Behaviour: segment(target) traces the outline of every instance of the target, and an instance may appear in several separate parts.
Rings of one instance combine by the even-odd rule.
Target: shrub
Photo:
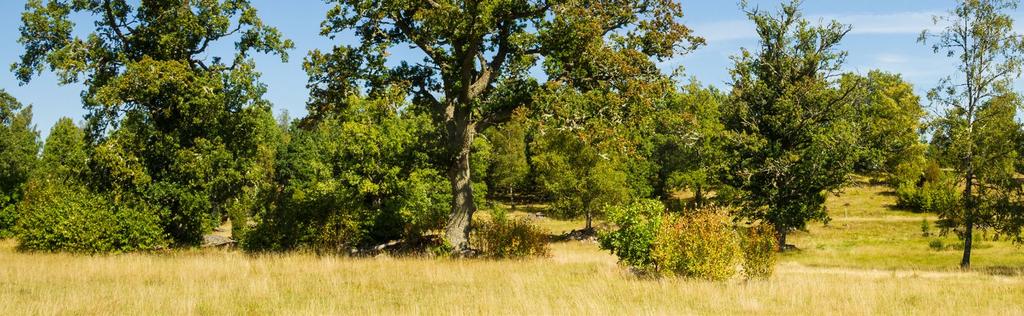
[[[670,215],[663,220],[655,238],[651,256],[658,268],[660,274],[669,276],[673,275],[712,280],[725,280],[735,275],[737,266],[741,264],[743,257],[739,236],[723,214],[715,210],[706,210],[683,216]]]
[[[492,220],[480,222],[472,236],[473,242],[481,251],[484,256],[492,258],[521,258],[535,256],[547,256],[549,252],[546,241],[547,237],[538,227],[525,218],[511,219],[504,216],[496,216]]]
[[[762,279],[770,277],[773,273],[777,259],[778,247],[778,241],[775,230],[770,225],[757,225],[747,229],[747,234],[744,236],[742,245],[744,257],[743,268],[746,277],[751,278],[758,278]]]
[[[958,206],[960,202],[960,194],[957,190],[954,183],[946,179],[934,182],[926,181],[923,185],[919,187],[912,183],[905,183],[899,186],[896,191],[897,201],[897,207],[906,209],[917,212],[940,213],[954,208]]]
[[[12,236],[12,229],[17,219],[17,213],[16,209],[17,203],[14,202],[16,199],[0,192],[0,238],[7,238]]]
[[[610,251],[618,257],[620,262],[630,266],[641,273],[652,273],[657,271],[657,266],[652,254],[653,245],[660,228],[665,206],[661,202],[654,200],[641,200],[631,204],[608,208],[606,216],[608,220],[619,228],[609,232],[602,232],[599,237],[601,247]]]
[[[941,239],[934,239],[929,242],[929,248],[933,250],[940,251],[945,249],[946,248]]]
[[[642,200],[629,205],[611,208],[608,212],[609,219],[618,229],[600,234],[601,247],[610,251],[618,257],[620,262],[629,266],[638,273],[659,276],[678,276],[714,280],[722,280],[734,277],[741,265],[748,277],[768,277],[773,272],[776,256],[776,240],[773,228],[760,226],[748,229],[743,238],[721,210],[706,209],[682,216],[664,213],[664,207],[659,201]]]
[[[19,240],[19,249],[35,251],[60,251],[90,253],[125,252],[149,250],[161,248],[167,245],[167,239],[160,224],[159,212],[145,204],[119,201],[112,195],[94,193],[81,188],[42,185],[33,187],[22,204],[23,213],[17,227],[17,236]]]

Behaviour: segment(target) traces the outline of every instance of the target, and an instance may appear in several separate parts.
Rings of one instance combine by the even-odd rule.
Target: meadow
[[[936,237],[922,237],[921,218],[935,220],[933,215],[904,212],[893,209],[894,198],[881,186],[850,187],[827,203],[834,219],[826,225],[817,222],[790,239],[800,250],[783,254],[774,276],[768,280],[713,282],[679,279],[649,279],[637,277],[616,263],[616,258],[587,241],[553,242],[549,258],[507,261],[469,259],[396,258],[384,256],[372,258],[348,258],[307,254],[251,255],[235,250],[178,250],[168,253],[89,256],[16,252],[14,240],[0,243],[0,315],[103,314],[459,314],[815,314],[976,314],[1003,315],[1024,314],[1024,250],[1006,241],[984,240],[975,253],[975,269],[969,273],[956,270],[960,252],[954,249],[934,250],[927,244]],[[581,222],[539,218],[536,223],[555,234],[579,226]],[[948,244],[956,244],[955,236],[938,237]]]

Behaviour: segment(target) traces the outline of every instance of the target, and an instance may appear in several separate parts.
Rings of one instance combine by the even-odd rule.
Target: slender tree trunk
[[[970,260],[972,248],[974,219],[974,208],[972,196],[973,178],[974,177],[973,170],[968,170],[964,194],[965,204],[965,231],[963,256],[960,264],[961,270],[966,270],[970,269]]]
[[[453,196],[450,215],[446,227],[446,241],[458,251],[469,249],[469,237],[473,214],[476,209],[474,202],[472,189],[470,160],[471,146],[473,139],[473,126],[463,120],[459,120],[458,126],[449,129],[449,143],[452,147],[453,162],[449,167],[448,174]]]
[[[513,191],[513,189],[510,185],[509,190],[509,197],[512,211],[516,209],[516,206]]]
[[[697,207],[702,207],[704,198],[703,197],[703,191],[701,187],[702,186],[696,186],[695,190],[694,201],[694,205]]]
[[[588,209],[585,213],[586,222],[585,231],[590,232],[592,229],[592,216],[593,218],[591,211]]]

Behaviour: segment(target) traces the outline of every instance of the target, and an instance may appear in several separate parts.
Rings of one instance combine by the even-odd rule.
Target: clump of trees
[[[6,91],[0,89],[0,237],[9,237],[18,218],[17,204],[22,198],[24,194],[24,187],[37,163],[37,156],[39,149],[38,132],[32,124],[32,113],[31,106],[25,107]]]
[[[277,186],[265,208],[254,216],[256,226],[246,237],[244,245],[251,250],[274,251],[298,249],[309,249],[325,253],[348,253],[396,240],[416,241],[429,232],[443,228],[451,196],[442,172],[432,164],[430,154],[436,133],[428,117],[421,114],[399,112],[405,104],[400,95],[389,98],[368,100],[355,96],[349,98],[347,108],[321,120],[314,126],[304,129],[296,128],[291,131],[291,139],[278,153],[274,182]]]
[[[827,198],[849,184],[853,172],[881,178],[895,190],[902,207],[940,214],[939,226],[966,239],[963,266],[968,268],[974,229],[992,229],[1020,240],[1023,223],[1017,153],[1024,141],[1016,116],[1021,100],[1010,84],[1021,73],[1021,42],[1006,11],[1017,8],[1016,0],[968,0],[937,21],[948,27],[939,33],[921,35],[936,51],[958,59],[958,73],[929,93],[928,99],[944,111],[926,122],[919,97],[900,75],[875,70],[865,74],[841,73],[846,54],[837,47],[851,28],[836,22],[815,25],[803,18],[797,1],[783,3],[776,12],[742,6],[759,36],[759,47],[736,54],[727,90],[665,74],[657,63],[700,47],[704,41],[680,22],[684,10],[677,1],[400,1],[332,0],[320,35],[354,34],[356,41],[310,52],[302,63],[309,76],[308,116],[274,119],[251,54],[266,53],[286,60],[293,45],[246,1],[31,1],[27,2],[19,42],[25,50],[12,70],[24,85],[43,71],[54,71],[62,84],[83,83],[82,102],[88,113],[79,127],[69,118],[57,122],[42,148],[28,108],[0,90],[0,236],[16,233],[22,250],[120,252],[195,246],[216,226],[230,221],[233,235],[249,251],[309,251],[351,255],[398,244],[441,252],[506,258],[546,254],[545,234],[526,221],[499,214],[490,221],[472,224],[477,208],[492,208],[487,199],[548,204],[548,215],[584,219],[583,232],[600,234],[601,244],[626,264],[643,273],[715,279],[732,278],[739,270],[752,279],[772,275],[776,250],[787,249],[787,235],[815,220],[828,221]],[[388,51],[398,46],[413,46],[417,58],[398,60]],[[228,41],[235,45],[231,54],[215,57],[208,48]],[[81,12],[98,18],[94,25],[76,26],[70,16]]]
[[[265,167],[273,157],[273,120],[269,104],[261,98],[267,87],[259,83],[251,53],[262,52],[279,55],[284,61],[292,44],[274,28],[263,23],[254,7],[246,1],[149,1],[136,4],[125,1],[29,1],[23,14],[20,40],[25,50],[13,69],[19,80],[26,84],[45,69],[54,71],[62,84],[83,83],[82,101],[88,112],[85,128],[89,154],[87,176],[83,177],[88,193],[79,196],[110,196],[115,201],[131,201],[153,211],[164,234],[174,245],[198,245],[204,236],[225,214],[248,212],[254,197],[260,195],[269,173]],[[213,56],[207,51],[212,43],[234,41],[235,50],[232,56]],[[70,19],[73,12],[98,16],[98,23],[80,28]]]

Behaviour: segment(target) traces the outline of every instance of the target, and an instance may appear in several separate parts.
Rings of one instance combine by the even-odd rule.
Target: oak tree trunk
[[[460,251],[469,249],[469,237],[473,214],[476,209],[474,202],[472,188],[470,159],[471,149],[474,133],[473,126],[464,119],[457,119],[454,126],[449,127],[448,140],[453,158],[448,170],[448,176],[452,191],[451,212],[446,227],[446,240],[455,250]]]
[[[788,229],[780,225],[775,225],[776,234],[778,245],[779,252],[783,252],[787,250],[787,237]]]

